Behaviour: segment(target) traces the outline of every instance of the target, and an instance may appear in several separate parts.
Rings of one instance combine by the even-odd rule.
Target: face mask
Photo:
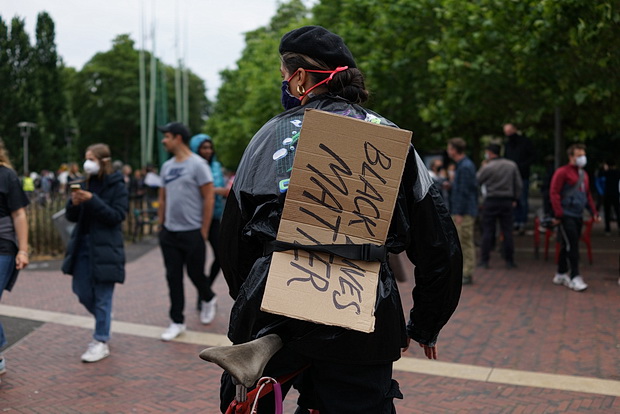
[[[86,173],[90,175],[94,175],[98,174],[100,170],[100,166],[96,161],[90,160],[86,160],[83,165],[83,168]]]
[[[301,105],[301,100],[293,95],[289,91],[289,83],[287,79],[282,82],[282,89],[281,102],[285,110],[291,109]]]
[[[584,155],[580,156],[579,155],[576,159],[576,166],[580,168],[582,168],[586,166],[587,162],[587,157]]]
[[[485,160],[489,160],[489,153],[487,152],[484,153],[484,158]]]
[[[281,100],[283,107],[287,110],[301,105],[301,102],[306,95],[311,91],[322,84],[327,83],[332,80],[335,74],[343,71],[348,69],[348,66],[344,66],[342,67],[338,67],[334,70],[310,70],[306,69],[306,72],[319,73],[329,73],[330,76],[311,87],[307,90],[298,98],[293,95],[289,92],[289,82],[295,75],[299,71],[296,71],[286,80],[282,82],[282,93]]]

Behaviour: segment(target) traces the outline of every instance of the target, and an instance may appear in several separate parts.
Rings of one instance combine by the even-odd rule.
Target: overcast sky
[[[155,16],[157,30],[156,39],[156,55],[169,64],[176,62],[175,41],[177,31],[175,21],[179,21],[178,36],[181,56],[185,55],[187,64],[191,70],[205,80],[209,98],[214,99],[220,83],[219,72],[227,68],[234,68],[244,47],[244,33],[266,25],[274,15],[277,7],[277,0],[0,0],[0,15],[7,24],[15,14],[26,19],[26,28],[33,44],[37,14],[42,11],[48,12],[55,23],[57,49],[66,65],[80,69],[96,52],[110,50],[113,37],[122,33],[129,33],[136,42],[136,46],[140,48],[140,9],[143,2],[148,29],[150,28],[151,16]],[[150,50],[152,44],[147,40],[146,48]]]

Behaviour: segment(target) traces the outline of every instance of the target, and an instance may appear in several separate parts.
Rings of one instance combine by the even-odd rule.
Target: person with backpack
[[[553,225],[559,225],[559,232],[561,243],[561,247],[557,270],[553,280],[554,284],[563,285],[575,291],[583,291],[588,287],[579,271],[579,242],[583,221],[583,211],[587,207],[596,221],[600,221],[590,190],[590,180],[584,169],[587,163],[586,150],[585,144],[572,144],[567,151],[569,163],[557,169],[552,178],[550,190],[550,197],[554,215]]]

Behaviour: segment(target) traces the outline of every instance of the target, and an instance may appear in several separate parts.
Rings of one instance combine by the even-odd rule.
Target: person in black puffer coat
[[[95,316],[95,330],[92,341],[81,358],[83,362],[96,362],[110,355],[108,344],[110,334],[112,299],[115,283],[123,283],[125,278],[125,259],[123,235],[121,225],[125,219],[128,208],[128,193],[122,175],[118,172],[113,172],[109,147],[104,144],[95,144],[88,147],[85,154],[84,169],[88,177],[84,183],[72,185],[70,198],[66,205],[66,220],[77,223],[73,231],[67,250],[62,269],[65,274],[73,275],[72,290],[89,312]]]

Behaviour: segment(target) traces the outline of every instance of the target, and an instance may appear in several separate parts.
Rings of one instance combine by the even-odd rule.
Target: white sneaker
[[[569,287],[571,289],[575,291],[581,291],[585,290],[588,286],[583,280],[584,279],[580,276],[575,276],[571,281]]]
[[[570,287],[571,280],[568,275],[569,274],[563,273],[556,273],[556,274],[553,279],[553,283],[557,285],[563,285],[569,287]]]
[[[161,334],[161,339],[164,341],[170,341],[175,338],[179,336],[181,333],[185,332],[186,328],[185,324],[183,324],[171,323],[169,327]]]
[[[109,347],[108,347],[107,343],[101,342],[94,339],[88,346],[87,350],[81,357],[82,362],[96,362],[110,355]]]
[[[210,324],[214,319],[216,315],[217,303],[217,297],[215,296],[209,301],[201,301],[201,305],[200,320],[202,324]]]

